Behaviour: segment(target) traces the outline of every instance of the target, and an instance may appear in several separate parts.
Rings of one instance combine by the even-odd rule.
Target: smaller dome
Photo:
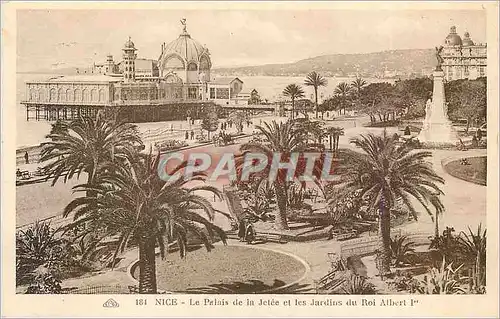
[[[131,49],[135,49],[135,44],[131,41],[131,37],[129,37],[129,39],[125,42],[124,47],[125,48]]]
[[[451,46],[462,45],[462,40],[460,36],[456,33],[456,28],[457,27],[453,26],[450,28],[450,32],[448,35],[445,40],[445,44]]]
[[[469,32],[465,32],[464,37],[462,42],[463,46],[474,46],[474,43],[470,37],[470,36]]]

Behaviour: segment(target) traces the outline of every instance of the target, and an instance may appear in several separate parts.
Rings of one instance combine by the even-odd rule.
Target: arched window
[[[184,69],[184,63],[179,57],[175,56],[172,56],[166,60],[165,64],[164,69]]]
[[[67,89],[66,92],[66,100],[69,101],[74,101],[74,97],[71,90],[69,89]]]
[[[56,101],[57,96],[56,95],[56,90],[57,89],[53,88],[51,90],[50,88],[49,95],[49,101]]]
[[[90,96],[89,91],[88,89],[84,89],[82,92],[83,97],[83,101],[85,102],[89,102],[90,100]]]
[[[62,102],[60,101],[65,101],[66,99],[64,92],[63,92],[62,88],[59,88],[57,94],[57,101]]]
[[[76,89],[74,93],[74,100],[80,102],[82,101],[82,93],[80,89]]]
[[[105,98],[104,90],[102,89],[100,89],[99,92],[99,99],[98,97],[99,102],[104,102]]]
[[[176,75],[170,74],[168,75],[167,75],[166,79],[166,83],[175,83],[177,82],[177,78],[174,76]]]
[[[35,101],[37,97],[36,91],[34,89],[30,89],[29,100],[31,101]]]
[[[97,102],[98,100],[98,93],[96,89],[92,89],[91,92],[91,101],[93,102]]]
[[[197,65],[193,62],[192,62],[188,64],[187,70],[190,71],[196,71],[197,69]]]
[[[38,93],[39,99],[39,101],[45,101],[45,93],[44,89],[40,89]]]
[[[205,56],[202,56],[200,60],[200,64],[199,69],[203,71],[209,70],[210,68],[210,62],[208,58],[204,55]]]

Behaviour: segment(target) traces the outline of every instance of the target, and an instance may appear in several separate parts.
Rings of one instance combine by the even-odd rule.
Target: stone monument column
[[[455,145],[458,139],[456,134],[452,128],[450,120],[448,119],[444,87],[444,73],[441,67],[442,59],[440,55],[442,48],[436,48],[437,67],[433,73],[433,87],[432,102],[426,105],[426,116],[423,123],[422,129],[418,137],[419,141],[428,146],[436,146],[446,144],[451,144]]]

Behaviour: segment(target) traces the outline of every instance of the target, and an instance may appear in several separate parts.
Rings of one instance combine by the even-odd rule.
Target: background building
[[[442,67],[445,74],[445,79],[449,81],[460,79],[474,79],[486,76],[487,58],[487,44],[477,44],[472,40],[469,33],[465,31],[463,39],[457,34],[455,26],[452,26],[448,35],[445,40],[444,47],[442,53],[442,57],[444,61]]]

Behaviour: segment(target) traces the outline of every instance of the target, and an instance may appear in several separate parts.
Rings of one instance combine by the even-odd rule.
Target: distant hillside
[[[423,71],[425,75],[430,74],[435,64],[434,49],[408,49],[406,50],[395,50],[361,54],[341,54],[325,55],[301,60],[293,63],[277,64],[271,64],[256,66],[213,68],[213,72],[219,75],[226,76],[251,76],[255,75],[276,76],[303,76],[312,71],[315,70],[328,77],[336,76],[341,77],[353,76],[357,74],[364,77],[376,77],[383,78],[420,76]],[[18,72],[21,73],[40,73],[65,75],[76,74],[79,68],[79,74],[90,73],[90,67],[86,68],[69,67],[67,68],[38,70],[29,72]]]
[[[395,50],[362,54],[339,54],[327,55],[301,60],[295,63],[277,64],[270,64],[258,66],[237,67],[229,68],[217,68],[213,70],[220,75],[234,75],[247,76],[256,75],[279,76],[302,76],[313,70],[320,72],[326,76],[346,76],[357,74],[367,77],[380,77],[403,76],[420,75],[423,71],[427,74],[432,70],[435,64],[434,49],[410,49],[406,50]]]

